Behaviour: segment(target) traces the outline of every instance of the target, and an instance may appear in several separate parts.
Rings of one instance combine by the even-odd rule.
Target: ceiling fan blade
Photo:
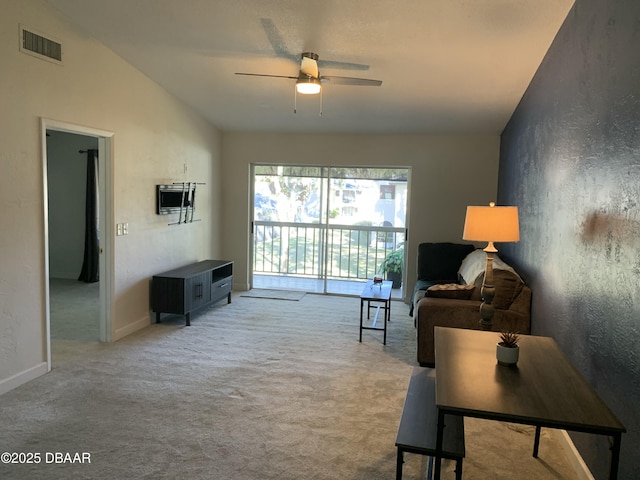
[[[299,77],[289,76],[277,75],[265,74],[245,73],[241,72],[237,72],[234,74],[238,75],[251,76],[265,77],[282,78],[292,79],[296,79]]]
[[[383,81],[378,80],[358,78],[337,76],[324,76],[320,78],[322,82],[329,82],[333,84],[340,85],[368,86],[381,86]]]
[[[331,68],[335,69],[352,70],[356,70],[365,71],[370,69],[370,66],[366,64],[360,64],[356,63],[344,62],[329,60],[325,60],[319,59],[318,64],[319,68],[325,69],[325,68],[329,69]]]
[[[260,20],[261,24],[274,51],[278,57],[290,60],[294,62],[298,62],[299,55],[291,53],[288,49],[284,40],[272,19],[268,18],[261,18]]]

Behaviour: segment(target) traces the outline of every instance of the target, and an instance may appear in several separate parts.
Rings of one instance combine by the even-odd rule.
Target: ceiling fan
[[[383,81],[369,79],[339,76],[320,76],[318,66],[319,55],[311,52],[305,52],[301,54],[301,63],[298,76],[289,76],[266,74],[248,73],[236,72],[236,75],[270,77],[292,79],[296,80],[296,89],[297,93],[306,94],[317,94],[321,92],[321,87],[323,83],[329,83],[339,85],[368,86],[380,86]]]

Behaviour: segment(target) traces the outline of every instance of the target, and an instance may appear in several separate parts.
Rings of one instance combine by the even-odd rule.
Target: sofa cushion
[[[438,283],[453,283],[457,281],[457,273],[464,258],[474,250],[474,246],[470,244],[459,244],[447,242],[430,243],[426,242],[418,245],[418,261],[417,270],[418,280],[429,280]]]
[[[476,249],[464,258],[459,268],[457,275],[457,279],[458,283],[475,284],[478,276],[484,273],[486,266],[486,252],[481,249]],[[522,280],[513,268],[507,264],[496,254],[494,254],[493,261],[493,270],[503,270],[511,272],[512,274],[522,282]]]
[[[493,281],[495,290],[495,294],[492,303],[495,309],[508,310],[513,302],[522,291],[524,284],[519,276],[507,270],[498,269],[500,270],[493,270]],[[475,299],[481,300],[481,295],[476,296],[475,292],[480,292],[484,279],[484,272],[476,278],[474,295]]]
[[[431,286],[427,290],[427,296],[441,298],[461,299],[466,300],[470,299],[476,286],[474,285],[462,285],[453,283],[451,284],[440,284]]]

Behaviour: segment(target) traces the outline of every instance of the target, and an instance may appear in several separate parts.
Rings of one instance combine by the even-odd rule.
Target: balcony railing
[[[369,279],[379,272],[381,263],[388,254],[405,244],[405,228],[335,225],[322,225],[318,224],[254,221],[253,272],[275,275],[280,274],[319,278],[326,276],[330,279],[349,279],[360,280]]]

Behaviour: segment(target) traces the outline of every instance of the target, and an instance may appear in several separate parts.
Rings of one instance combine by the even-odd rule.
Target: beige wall
[[[109,50],[82,33],[72,29],[43,3],[37,0],[1,0],[0,31],[0,98],[2,127],[0,131],[0,224],[0,393],[46,371],[46,339],[43,188],[40,124],[41,118],[112,132],[113,223],[129,222],[129,235],[113,238],[113,257],[112,338],[116,339],[149,324],[149,279],[151,275],[187,262],[220,255],[219,225],[220,213],[220,134],[208,123]],[[204,221],[170,228],[166,218],[155,215],[155,184],[186,180],[207,182],[198,192],[198,214]],[[19,23],[48,35],[63,43],[63,66],[56,65],[19,52]],[[182,170],[185,163],[189,165],[187,174]]]
[[[250,164],[257,163],[354,166],[400,166],[412,169],[409,201],[407,291],[412,290],[416,275],[415,263],[417,244],[426,241],[461,241],[466,206],[470,204],[487,204],[496,197],[499,150],[499,136],[361,135],[327,135],[223,133],[223,182],[222,190],[226,206],[222,219],[224,256],[235,261],[234,288],[242,291],[249,287]]]

